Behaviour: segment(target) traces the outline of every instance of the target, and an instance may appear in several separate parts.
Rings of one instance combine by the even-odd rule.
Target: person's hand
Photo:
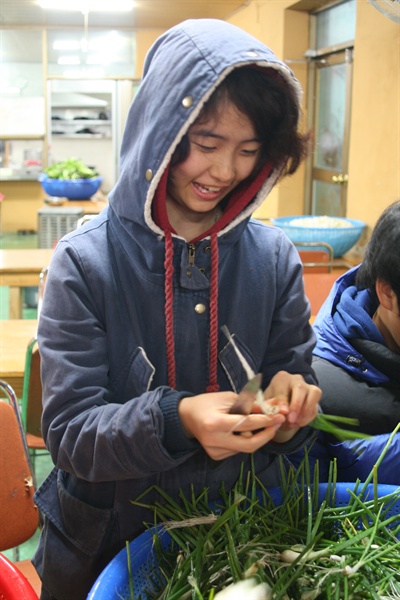
[[[186,433],[189,438],[196,438],[210,457],[215,460],[222,460],[240,452],[253,453],[274,438],[279,427],[285,422],[286,416],[278,413],[273,415],[253,414],[246,416],[241,415],[229,414],[230,409],[237,399],[237,394],[230,392],[216,392],[203,394],[196,396],[184,398],[180,401],[178,409],[181,421]]]
[[[264,392],[265,406],[276,406],[280,414],[285,416],[285,420],[277,432],[274,441],[282,443],[292,438],[299,429],[309,424],[318,415],[318,405],[322,394],[321,390],[317,386],[307,383],[301,375],[295,375],[282,371],[274,376]]]

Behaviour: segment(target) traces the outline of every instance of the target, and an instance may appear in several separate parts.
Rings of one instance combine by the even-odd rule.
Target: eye
[[[244,149],[240,152],[245,156],[254,156],[259,152],[259,148],[255,148],[257,149]]]
[[[256,156],[258,153],[260,149],[261,148],[246,148],[240,152],[244,156]]]
[[[210,152],[216,149],[216,147],[198,143],[197,142],[193,142],[195,146],[204,152]]]

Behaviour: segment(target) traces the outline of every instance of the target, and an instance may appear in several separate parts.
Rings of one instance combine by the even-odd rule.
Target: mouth
[[[197,182],[193,182],[193,185],[196,191],[203,197],[210,198],[208,199],[213,199],[217,198],[224,192],[225,188],[218,187],[214,186],[208,186],[201,184]]]

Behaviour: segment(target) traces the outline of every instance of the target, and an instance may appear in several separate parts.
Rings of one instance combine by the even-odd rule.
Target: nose
[[[234,161],[232,157],[228,155],[218,157],[218,159],[214,161],[210,169],[210,173],[212,177],[221,182],[225,184],[231,183],[234,180],[236,172],[236,167]]]

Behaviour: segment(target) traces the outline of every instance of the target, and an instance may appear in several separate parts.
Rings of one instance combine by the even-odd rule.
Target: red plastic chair
[[[5,382],[0,380],[0,531],[0,552],[16,548],[33,537],[40,525],[40,513],[34,501],[35,487],[31,463],[17,398],[13,389]],[[24,581],[23,577],[29,581],[32,588],[37,593],[33,596],[18,594],[18,587],[6,588],[10,569],[2,563],[0,595],[0,600],[19,600],[39,597],[41,586],[41,581],[30,560],[14,561],[15,570],[10,581],[15,582],[17,575],[20,580]],[[11,591],[13,595],[6,595],[6,590]]]
[[[38,600],[38,596],[26,577],[7,557],[0,553],[0,598],[3,600]]]

